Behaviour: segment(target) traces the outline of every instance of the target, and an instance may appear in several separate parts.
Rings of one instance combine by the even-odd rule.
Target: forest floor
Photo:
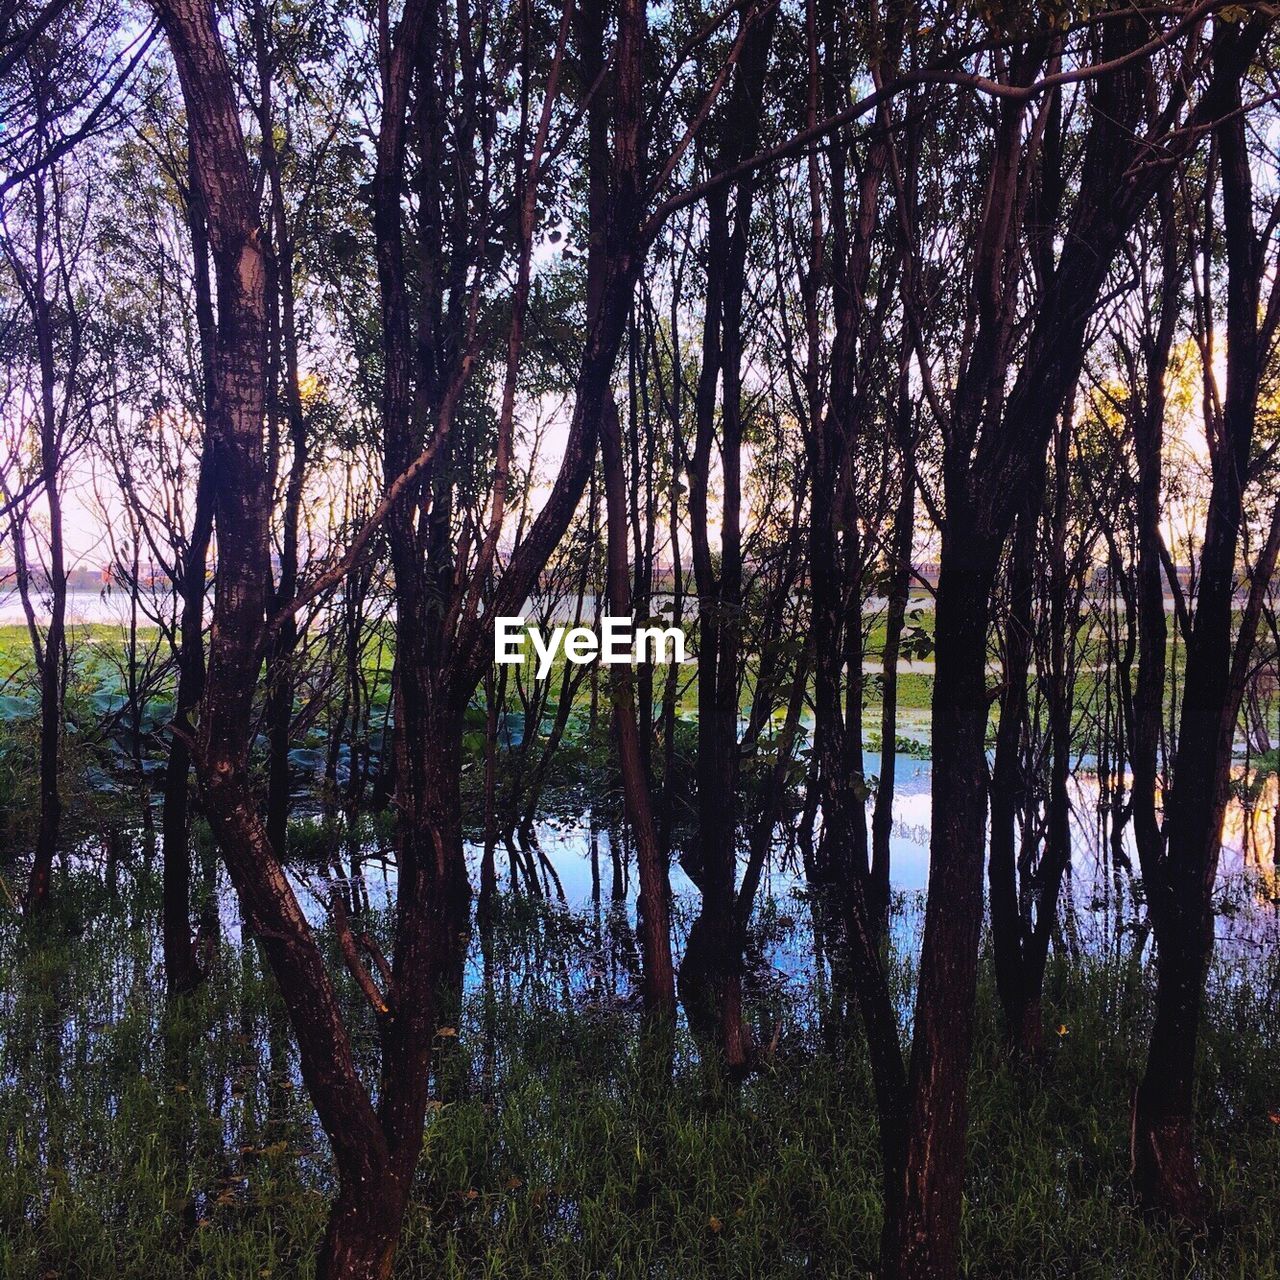
[[[496,933],[474,941],[465,1005],[455,1025],[442,1027],[427,1139],[397,1277],[680,1277],[862,1277],[873,1267],[880,1214],[874,1111],[862,1042],[820,983],[802,977],[754,991],[750,1009],[763,1042],[779,1027],[776,1054],[740,1088],[712,1088],[683,1032],[673,1081],[652,1079],[641,1064],[629,976],[634,944],[624,916],[508,897]],[[55,915],[37,936],[0,910],[0,1277],[107,1277],[142,1280],[309,1277],[331,1174],[275,990],[233,927],[224,932],[208,984],[179,1010],[167,1005],[157,956],[158,873],[144,842],[117,849],[110,867],[82,860],[55,886]],[[1137,1212],[1128,1179],[1128,1106],[1149,1030],[1150,977],[1121,943],[1114,953],[1051,963],[1046,1002],[1050,1044],[1035,1070],[1011,1067],[1000,1047],[991,977],[984,960],[974,1061],[963,1248],[966,1277],[1272,1278],[1280,1239],[1280,1119],[1275,998],[1280,958],[1268,953],[1246,969],[1220,961],[1211,982],[1199,1101],[1204,1175],[1215,1211],[1209,1232],[1186,1240]],[[373,1078],[373,1031],[353,992],[346,990],[360,1063]],[[804,930],[804,923],[765,903],[756,928],[779,936]],[[913,982],[909,942],[893,955],[892,982],[906,1000]]]

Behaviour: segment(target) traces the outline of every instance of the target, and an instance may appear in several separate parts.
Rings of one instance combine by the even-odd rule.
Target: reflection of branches
[[[340,893],[333,891],[328,895],[330,916],[346,967],[369,1004],[380,1017],[390,1013],[394,1000],[390,967],[370,935],[365,931],[357,938],[352,929],[349,915]],[[373,953],[386,987],[386,995],[381,991],[360,956],[359,949],[360,944]]]

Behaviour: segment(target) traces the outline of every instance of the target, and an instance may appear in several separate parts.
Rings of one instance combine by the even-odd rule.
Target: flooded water
[[[638,887],[634,853],[626,833],[583,815],[539,820],[526,842],[500,842],[494,852],[500,887],[505,894],[532,899],[567,919],[600,922],[607,916],[624,929],[634,927]],[[1071,781],[1073,851],[1071,873],[1064,888],[1058,945],[1093,954],[1114,953],[1127,946],[1150,947],[1137,854],[1130,826],[1121,845],[1128,865],[1115,863],[1108,807],[1101,805],[1097,776],[1082,773]],[[1274,773],[1238,789],[1225,818],[1215,901],[1216,940],[1222,958],[1248,965],[1251,956],[1280,947],[1280,881],[1276,873],[1277,779]],[[756,962],[759,975],[787,981],[813,979],[815,963],[808,891],[800,854],[792,839],[777,838],[761,887]],[[899,946],[909,951],[917,945],[928,883],[932,763],[926,758],[897,759],[891,840],[891,881],[896,903],[895,936]],[[365,835],[354,845],[336,836],[327,870],[291,871],[303,910],[317,927],[326,919],[328,895],[336,877],[350,890],[353,873],[359,880],[359,898],[381,913],[394,902],[397,871],[388,838]],[[677,960],[698,905],[698,892],[676,855],[670,865]],[[240,943],[240,914],[234,894],[227,885],[220,896],[223,932],[229,941]],[[478,886],[483,846],[471,841],[466,847],[471,883]],[[879,756],[868,752],[865,765],[872,776],[879,770]],[[317,817],[307,821],[318,836],[321,825]]]
[[[10,912],[0,916],[0,1198],[21,1199],[23,1222],[39,1224],[59,1196],[72,1195],[88,1222],[124,1222],[114,1171],[128,1169],[139,1214],[169,1225],[179,1205],[190,1230],[221,1222],[224,1243],[271,1239],[280,1231],[279,1204],[290,1203],[306,1236],[333,1184],[327,1141],[311,1106],[283,1009],[256,947],[246,944],[237,899],[220,871],[215,898],[220,928],[194,1029],[178,1034],[168,1025],[158,925],[160,848],[153,827],[87,839],[68,855],[55,892],[72,905],[67,945],[33,950]],[[640,966],[635,934],[636,860],[626,835],[584,813],[537,822],[530,842],[496,849],[504,910],[491,936],[474,930],[457,1024],[440,1028],[433,1066],[433,1094],[470,1100],[431,1104],[429,1148],[460,1154],[486,1125],[483,1170],[445,1164],[454,1203],[471,1205],[477,1183],[510,1216],[513,1166],[530,1184],[555,1185],[558,1173],[528,1174],[531,1149],[556,1169],[564,1162],[574,1119],[592,1105],[628,1106],[626,1063],[634,1049]],[[1123,1055],[1142,1052],[1141,1009],[1151,943],[1138,879],[1115,861],[1096,778],[1083,774],[1073,783],[1073,864],[1054,948],[1071,953],[1073,981],[1088,992],[1125,1090],[1137,1069]],[[785,1067],[750,1086],[804,1094],[834,1000],[815,938],[800,855],[786,838],[778,838],[750,931],[745,1005],[757,1044],[775,1046]],[[1259,1025],[1280,949],[1275,870],[1276,778],[1240,783],[1225,824],[1217,897],[1218,958],[1210,986],[1226,1044],[1240,1043],[1239,1026]],[[390,950],[386,907],[394,901],[397,871],[384,819],[365,819],[349,834],[313,819],[300,820],[291,875],[301,903],[329,953],[358,1069],[376,1098],[379,1075],[378,1039],[371,1014],[347,980],[323,922],[334,885],[352,894],[368,930]],[[898,761],[892,833],[895,951],[893,988],[903,1028],[911,1027],[913,961],[928,883],[931,763],[906,756]],[[674,947],[679,958],[698,905],[697,891],[677,862],[672,865]],[[589,1173],[558,1209],[571,1239],[597,1175]],[[818,1107],[813,1135],[797,1143],[809,1162],[831,1146],[830,1114]],[[586,1095],[572,1094],[572,1066],[583,1051],[599,1054]],[[697,1056],[682,1018],[676,1078],[696,1079]],[[260,1274],[273,1260],[248,1252],[222,1274]],[[1045,1016],[1084,1025],[1062,1002],[1060,985]],[[1122,1128],[1125,1102],[1117,1093],[1102,1110]],[[647,1119],[621,1145],[628,1151],[650,1138]],[[1097,1140],[1107,1153],[1125,1146],[1119,1128]],[[856,1085],[846,1102],[859,1115],[871,1105]],[[466,847],[473,883],[479,883],[480,846]],[[1096,1203],[1111,1204],[1107,1175],[1100,1172]],[[566,1094],[564,1114],[547,1114],[557,1089]],[[840,1149],[871,1150],[875,1140],[865,1134]],[[1232,1122],[1252,1109],[1230,1094]],[[233,1234],[258,1211],[266,1226]],[[764,1117],[772,1142],[790,1131]],[[1076,1150],[1084,1140],[1074,1133],[1059,1145]],[[166,1224],[147,1246],[163,1249]]]

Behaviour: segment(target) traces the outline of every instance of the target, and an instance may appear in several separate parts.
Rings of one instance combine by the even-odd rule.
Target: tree
[[[1204,127],[1231,111],[1232,94],[1267,29],[1269,19],[1255,16],[1240,29],[1223,22],[1222,44],[1197,102],[1179,119],[1183,96],[1175,75],[1165,109],[1153,110],[1151,92],[1158,84],[1147,31],[1139,20],[1118,13],[1094,30],[1090,48],[1075,55],[1078,76],[1089,76],[1089,62],[1108,70],[1086,89],[1087,123],[1080,145],[1078,194],[1067,203],[1065,159],[1050,130],[1057,79],[1069,75],[1062,38],[1029,18],[997,60],[1002,92],[981,157],[987,179],[972,229],[972,254],[958,300],[962,339],[955,363],[926,347],[926,289],[933,283],[921,260],[921,227],[907,225],[903,284],[922,382],[942,440],[941,551],[935,627],[936,667],[932,717],[934,759],[929,890],[907,1093],[908,1115],[901,1190],[888,1186],[883,1263],[887,1275],[949,1276],[955,1272],[963,1166],[966,1090],[980,926],[986,815],[986,654],[991,595],[999,558],[1026,486],[1043,465],[1044,451],[1079,377],[1088,324],[1115,253],[1170,167],[1190,150]],[[1164,148],[1161,164],[1138,165],[1136,157],[1159,138]],[[1184,56],[1203,67],[1194,26]],[[1032,273],[1031,310],[1025,315],[1024,263]],[[935,369],[940,363],[952,390],[943,402]],[[1057,252],[1051,228],[1072,228]],[[1014,333],[1025,334],[1014,373]]]
[[[1221,19],[1216,25],[1211,49],[1215,70],[1224,83],[1224,109],[1214,131],[1226,255],[1226,380],[1223,396],[1205,395],[1211,486],[1204,524],[1194,616],[1189,623],[1179,727],[1162,827],[1156,819],[1153,770],[1163,684],[1164,616],[1158,517],[1152,512],[1159,493],[1161,424],[1149,413],[1134,437],[1139,440],[1142,607],[1139,612],[1142,657],[1135,706],[1135,821],[1157,950],[1156,1012],[1146,1069],[1134,1101],[1133,1160],[1138,1189],[1150,1204],[1195,1224],[1203,1221],[1207,1210],[1196,1166],[1194,1123],[1195,1064],[1205,982],[1213,944],[1212,897],[1239,716],[1265,599],[1280,552],[1280,502],[1263,512],[1264,532],[1237,621],[1237,565],[1245,523],[1247,486],[1262,473],[1256,451],[1257,416],[1264,375],[1273,356],[1280,308],[1269,247],[1276,217],[1274,204],[1259,235],[1248,131],[1237,59],[1244,35]],[[1211,385],[1212,332],[1201,335],[1205,380]],[[1212,232],[1204,227],[1206,257]]]
[[[76,271],[84,245],[85,216],[68,196],[64,171],[52,158],[51,130],[57,114],[54,68],[46,50],[30,52],[25,64],[35,115],[32,130],[32,174],[20,192],[21,222],[14,208],[6,209],[0,229],[0,246],[25,311],[20,330],[30,375],[17,410],[31,425],[39,486],[47,516],[47,561],[42,567],[49,598],[49,621],[42,634],[35,617],[29,559],[29,509],[26,502],[13,501],[9,513],[18,582],[40,682],[40,822],[26,898],[27,912],[36,913],[48,904],[52,867],[59,840],[62,812],[59,771],[67,664],[66,617],[67,571],[62,507],[66,465],[83,437],[88,397],[82,370],[85,362],[83,298]]]

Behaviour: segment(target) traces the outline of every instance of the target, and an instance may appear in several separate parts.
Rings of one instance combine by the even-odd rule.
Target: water
[[[527,845],[498,844],[495,856],[501,890],[528,896],[531,877],[548,908],[577,919],[600,919],[612,910],[615,924],[634,929],[638,884],[633,851],[626,833],[583,814],[539,820]],[[1129,939],[1149,947],[1137,854],[1129,827],[1123,843],[1131,868],[1112,863],[1109,818],[1099,810],[1100,789],[1096,776],[1084,773],[1071,779],[1072,864],[1060,906],[1063,917],[1062,944],[1095,954],[1114,953]],[[1280,945],[1280,882],[1276,870],[1277,778],[1270,774],[1248,804],[1233,797],[1226,814],[1215,896],[1215,937],[1220,956],[1243,964]],[[891,839],[891,883],[898,905],[894,938],[906,950],[918,944],[928,883],[932,761],[900,756],[897,761]],[[762,927],[757,969],[791,979],[812,979],[814,964],[808,890],[798,852],[783,832],[777,837],[760,893]],[[373,910],[384,911],[394,902],[397,870],[385,841],[365,836],[358,847],[359,874]],[[675,856],[669,869],[674,901],[674,949],[678,958],[699,903],[698,892]],[[314,926],[325,921],[330,881],[318,872],[291,871],[302,907]],[[222,929],[238,946],[240,938],[239,908],[227,885],[221,895]],[[472,884],[479,885],[482,846],[470,841],[465,850]],[[866,769],[873,776],[881,766],[877,753],[866,754]],[[340,851],[344,869],[351,864],[351,851]]]
[[[326,1141],[307,1098],[290,1034],[255,947],[244,945],[238,904],[222,873],[217,898],[223,934],[192,1042],[175,1050],[164,1024],[165,997],[157,926],[159,850],[153,832],[86,840],[66,858],[70,884],[83,930],[64,957],[55,947],[47,960],[27,948],[10,913],[0,921],[0,1071],[0,1150],[12,1173],[0,1172],[0,1187],[17,1186],[33,1223],[55,1196],[71,1197],[95,1223],[121,1224],[117,1178],[129,1179],[130,1201],[147,1207],[169,1233],[176,1200],[162,1172],[146,1180],[161,1159],[174,1159],[179,1187],[190,1186],[192,1217],[231,1225],[261,1206],[275,1232],[280,1195],[295,1195],[314,1212],[333,1184]],[[538,1179],[553,1184],[569,1127],[538,1092],[547,1055],[573,1055],[596,1036],[618,1048],[586,1075],[586,1089],[617,1094],[634,1027],[640,965],[635,938],[635,859],[627,838],[584,813],[537,823],[535,859],[539,895],[511,891],[510,851],[497,851],[507,911],[490,949],[473,934],[462,1018],[438,1040],[439,1061],[467,1072],[476,1114],[492,1105],[493,1202],[514,1166],[532,1183],[527,1151],[546,1154],[553,1170]],[[806,1064],[819,1049],[824,977],[814,953],[807,894],[794,849],[780,837],[752,930],[745,995],[758,1042],[780,1035],[782,1059],[794,1067],[790,1088],[804,1090]],[[1276,779],[1272,777],[1228,811],[1217,891],[1219,958],[1212,989],[1222,1010],[1276,952],[1275,867]],[[1063,945],[1116,960],[1100,984],[1120,993],[1106,1015],[1125,1009],[1122,982],[1144,983],[1138,964],[1150,951],[1137,886],[1129,873],[1110,864],[1096,778],[1083,774],[1073,784],[1073,867],[1064,902]],[[905,757],[898,762],[892,843],[899,949],[916,945],[928,875],[930,761]],[[364,821],[355,834],[356,872],[369,894],[369,925],[387,946],[384,908],[395,899],[396,866],[376,823]],[[303,820],[298,843],[310,856],[290,873],[307,916],[320,925],[330,884],[314,856],[323,846],[318,819]],[[376,1095],[379,1057],[369,1012],[350,991],[334,959],[358,1068]],[[432,1109],[429,1123],[444,1129],[432,1150],[458,1154],[468,1141],[465,1102]],[[697,903],[696,891],[677,863],[672,869],[675,950],[679,956]],[[1055,1138],[1063,1152],[1093,1145],[1120,1152],[1124,1135],[1096,1137],[1096,1129]],[[1088,1046],[1100,1063],[1131,1077],[1117,1048],[1127,1031],[1117,1026],[1114,1043]],[[831,1123],[822,1110],[823,1131],[796,1145],[805,1160],[828,1150]],[[899,994],[899,1018],[910,1027],[910,983]],[[481,849],[467,845],[473,883],[478,882]],[[483,1167],[459,1174],[464,1190],[486,1176]],[[619,1140],[622,1150],[651,1137],[644,1128]],[[1102,1092],[1109,1115],[1123,1116],[1124,1103]],[[339,832],[333,849],[350,867],[350,853]],[[256,1261],[226,1274],[259,1274],[264,1263]],[[681,1068],[694,1060],[687,1038],[681,1039]],[[1097,1203],[1111,1204],[1104,1171]],[[1046,1016],[1076,1022],[1053,1003]],[[174,1129],[183,1116],[194,1116],[190,1133]],[[972,1194],[992,1196],[983,1174]],[[855,1088],[848,1106],[870,1105]],[[508,1131],[503,1107],[518,1106]],[[978,1105],[979,1121],[1001,1110]],[[703,1133],[702,1113],[686,1132]],[[589,1176],[573,1193],[590,1196]]]
[[[66,606],[67,623],[70,627],[100,624],[123,627],[128,625],[131,606],[126,592],[118,590],[108,594],[98,590],[77,589],[68,591]],[[18,592],[14,588],[0,587],[0,625],[25,625],[26,618]],[[32,599],[33,610],[38,624],[47,625],[50,614],[48,600],[37,590]],[[139,625],[146,626],[149,622],[145,612],[140,612]],[[163,597],[166,615],[173,611],[166,604],[170,598],[167,591]]]

